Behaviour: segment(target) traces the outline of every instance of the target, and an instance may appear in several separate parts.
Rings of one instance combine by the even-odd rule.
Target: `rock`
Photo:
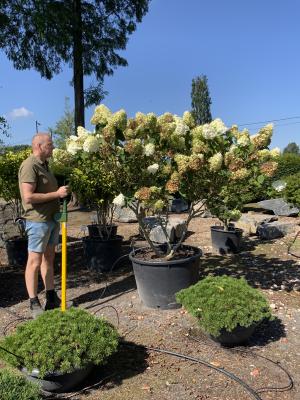
[[[145,217],[143,221],[146,225],[150,231],[149,235],[151,240],[156,243],[162,244],[167,242],[167,238],[162,228],[159,224],[157,217],[153,216],[149,217]],[[183,233],[185,229],[185,222],[178,218],[170,219],[166,228],[167,234],[171,243],[175,243],[180,238]]]
[[[273,222],[278,220],[277,216],[268,217],[264,214],[252,213],[254,212],[248,212],[247,214],[243,214],[239,220],[235,223],[235,227],[242,229],[243,229],[245,235],[249,236],[250,235],[256,235],[257,233],[257,228],[260,224],[264,223]]]
[[[257,204],[267,210],[269,210],[273,211],[275,215],[284,216],[293,216],[298,215],[298,214],[300,210],[296,207],[294,207],[286,202],[283,198],[276,198],[278,199],[274,199],[264,200],[257,203]]]
[[[183,199],[179,198],[180,199],[172,199],[169,206],[169,211],[177,213],[185,212],[188,211],[189,207],[187,202]]]
[[[276,222],[265,223],[261,223],[257,228],[257,234],[260,238],[265,240],[269,240],[285,236],[286,234],[291,232],[295,229],[297,225],[292,223],[281,223],[276,221]]]
[[[134,213],[130,208],[126,207],[121,207],[117,206],[114,212],[114,219],[118,221],[119,222],[129,223],[130,222],[138,222]]]

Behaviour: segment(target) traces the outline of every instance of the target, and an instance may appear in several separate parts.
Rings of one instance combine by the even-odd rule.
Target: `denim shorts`
[[[60,226],[58,222],[54,221],[41,222],[29,221],[26,220],[26,228],[25,228],[28,238],[28,251],[40,253],[44,253],[46,249],[47,245],[57,245],[59,242],[59,236]]]

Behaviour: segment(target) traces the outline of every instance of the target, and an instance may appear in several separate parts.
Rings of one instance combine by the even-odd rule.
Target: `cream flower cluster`
[[[259,131],[258,134],[254,135],[250,137],[251,142],[252,142],[256,149],[262,149],[270,144],[271,139],[273,131],[273,124],[268,124]]]
[[[208,161],[210,165],[210,171],[215,171],[215,172],[220,170],[222,166],[223,161],[223,157],[221,153],[219,152],[210,157]]]
[[[154,154],[155,150],[155,145],[153,143],[149,143],[145,145],[143,150],[143,154],[147,156],[150,156]]]
[[[103,104],[101,104],[95,108],[95,110],[90,122],[94,125],[106,125],[108,122],[112,114],[110,110]]]
[[[220,136],[222,135],[228,130],[224,123],[223,123],[221,119],[218,118],[214,120],[209,124],[207,124],[203,125],[202,132],[203,137],[208,140],[211,140],[218,136]]]
[[[119,195],[114,198],[113,203],[115,205],[120,207],[124,207],[125,205],[125,198],[123,194],[121,192]]]
[[[90,153],[94,153],[98,151],[99,151],[100,146],[101,142],[100,139],[95,136],[89,135],[85,140],[82,147],[83,149],[83,151]]]
[[[148,173],[153,174],[154,174],[158,171],[159,167],[160,166],[156,163],[154,164],[153,164],[147,167],[147,169]]]

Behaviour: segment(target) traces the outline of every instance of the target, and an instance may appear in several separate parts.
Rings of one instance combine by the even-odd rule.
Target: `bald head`
[[[33,154],[42,160],[44,160],[50,157],[51,157],[53,149],[53,144],[52,139],[49,133],[39,132],[33,136],[32,141],[32,148]]]
[[[51,137],[49,133],[39,132],[35,134],[32,139],[32,148],[37,147],[35,146],[43,144],[48,141],[51,140]]]

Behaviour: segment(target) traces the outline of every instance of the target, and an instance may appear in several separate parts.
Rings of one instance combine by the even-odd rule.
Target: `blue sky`
[[[300,143],[300,23],[300,0],[254,0],[250,1],[236,0],[152,0],[148,13],[129,40],[126,50],[122,54],[127,60],[130,66],[117,68],[113,76],[105,78],[104,89],[109,92],[103,103],[114,111],[124,107],[130,117],[138,111],[161,114],[167,111],[180,115],[191,107],[191,80],[202,73],[207,76],[212,102],[211,110],[214,118],[219,117],[228,125],[237,124],[244,129],[243,124],[274,120],[274,131],[272,147],[278,146],[282,149],[290,142]],[[29,143],[35,131],[35,120],[40,123],[40,131],[53,126],[63,114],[66,95],[73,104],[73,88],[69,85],[73,73],[66,65],[61,74],[50,81],[43,80],[34,70],[16,71],[6,57],[4,53],[0,52],[0,115],[7,116],[12,136],[7,142],[13,144]],[[89,122],[94,106],[86,110],[86,128],[91,128]],[[264,123],[247,126],[252,133],[256,132]],[[86,79],[85,86],[90,82]]]

